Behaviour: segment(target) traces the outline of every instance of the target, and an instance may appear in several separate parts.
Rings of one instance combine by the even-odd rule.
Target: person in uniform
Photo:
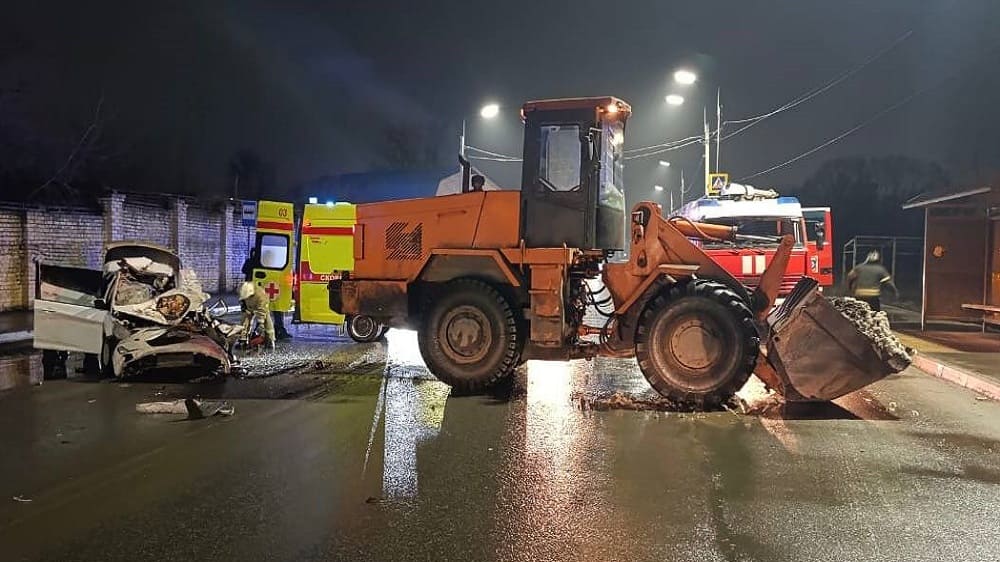
[[[269,308],[269,297],[262,287],[248,281],[240,285],[239,298],[241,303],[243,328],[245,333],[249,334],[254,319],[263,326],[268,347],[274,349],[276,340],[274,326]]]
[[[890,274],[880,262],[880,257],[878,251],[873,251],[868,254],[866,261],[852,269],[847,276],[849,292],[851,296],[866,303],[875,311],[881,311],[881,294],[883,285],[890,287],[898,299],[899,293],[891,278]]]

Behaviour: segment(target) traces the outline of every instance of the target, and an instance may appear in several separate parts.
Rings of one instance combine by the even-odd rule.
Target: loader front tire
[[[723,284],[709,280],[695,279],[666,289],[649,301],[640,316],[635,340],[637,361],[645,377],[658,393],[682,406],[700,409],[717,407],[731,398],[745,383],[751,374],[759,352],[759,338],[750,309],[737,294]]]
[[[430,371],[441,381],[462,393],[476,393],[485,390],[511,374],[519,363],[521,346],[518,322],[513,309],[501,293],[487,283],[471,279],[460,279],[448,283],[434,294],[425,307],[421,328],[418,332],[418,341],[421,353]]]

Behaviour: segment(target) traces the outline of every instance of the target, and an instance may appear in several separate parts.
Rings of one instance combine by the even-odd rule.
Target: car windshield
[[[625,202],[623,182],[623,164],[624,124],[619,121],[606,121],[603,126],[601,154],[600,205],[616,209],[624,209]]]
[[[795,247],[801,247],[803,242],[799,218],[793,217],[720,217],[701,221],[706,223],[737,227],[737,234],[773,238],[773,240],[740,240],[738,245],[751,246],[777,246],[779,242],[778,238],[789,233],[795,238]],[[704,247],[729,247],[726,243],[706,242]]]

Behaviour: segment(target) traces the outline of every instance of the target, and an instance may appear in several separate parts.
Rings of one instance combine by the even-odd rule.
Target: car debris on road
[[[234,406],[224,401],[203,401],[191,398],[169,401],[162,401],[142,403],[137,404],[135,408],[137,413],[144,414],[172,414],[177,415],[186,414],[188,419],[200,419],[217,415],[224,416],[232,416],[235,412]]]

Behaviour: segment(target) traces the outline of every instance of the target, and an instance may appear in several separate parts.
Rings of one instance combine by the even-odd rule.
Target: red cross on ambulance
[[[270,301],[275,301],[280,293],[280,289],[277,284],[273,282],[269,282],[267,286],[263,289],[268,295]]]

